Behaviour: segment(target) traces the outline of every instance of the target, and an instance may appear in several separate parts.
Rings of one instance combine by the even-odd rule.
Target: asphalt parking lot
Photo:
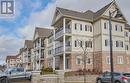
[[[32,83],[30,81],[26,80],[16,80],[18,81],[13,80],[13,81],[10,82],[13,83]]]

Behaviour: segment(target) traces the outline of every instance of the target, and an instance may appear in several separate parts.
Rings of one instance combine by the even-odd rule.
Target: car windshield
[[[123,75],[127,77],[130,77],[130,73],[124,73]]]

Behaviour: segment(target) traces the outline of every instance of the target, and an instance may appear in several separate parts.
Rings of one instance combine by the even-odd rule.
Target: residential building
[[[7,56],[6,59],[7,68],[14,67],[18,66],[17,65],[16,63],[17,61],[17,57],[13,55],[9,55],[11,56]]]
[[[19,51],[19,52],[16,57],[17,57],[17,67],[23,67],[23,54],[24,48],[21,48]]]
[[[32,63],[31,58],[32,54],[31,56],[33,47],[33,41],[31,40],[25,40],[23,52],[24,53],[23,56],[23,67],[27,70],[32,70],[32,64],[31,61]]]
[[[52,23],[52,25],[54,28],[54,48],[55,48],[53,57],[56,59],[54,59],[55,65],[55,69],[64,70],[75,70],[83,68],[83,62],[82,60],[84,59],[83,55],[83,51],[82,47],[87,49],[88,54],[87,55],[86,62],[87,64],[86,69],[93,69],[104,72],[105,71],[110,71],[110,52],[109,33],[109,12],[112,12],[118,10],[118,12],[115,12],[112,17],[112,34],[113,52],[114,66],[114,70],[117,71],[121,71],[130,72],[130,39],[129,41],[130,34],[129,36],[130,27],[127,23],[127,21],[121,10],[118,5],[115,1],[112,1],[111,3],[102,8],[96,12],[89,10],[85,12],[80,12],[66,9],[57,7],[54,16]],[[120,12],[123,15],[118,15],[116,14]],[[48,52],[51,53],[51,52],[52,51]],[[50,55],[45,55],[48,56]]]
[[[44,68],[45,62],[45,54],[46,56],[48,51],[44,51],[49,49],[45,48],[47,47],[47,37],[51,34],[52,30],[51,29],[41,28],[36,27],[33,38],[33,46],[34,50],[33,48],[34,54],[34,55],[33,59],[34,57],[33,62],[33,69],[36,70],[40,70],[43,66]]]

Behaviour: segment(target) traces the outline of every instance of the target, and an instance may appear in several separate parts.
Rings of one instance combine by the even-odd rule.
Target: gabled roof
[[[87,13],[75,11],[62,8],[57,7],[56,9],[59,10],[62,15],[65,16],[77,18],[84,19],[88,20],[93,21],[93,19],[92,15],[88,16],[90,15],[87,15]]]
[[[6,57],[6,63],[7,61],[7,60],[14,59],[18,58],[17,57],[13,55],[10,55]]]
[[[94,15],[94,18],[98,18],[99,17],[110,7],[113,2],[110,3],[96,12]]]
[[[25,44],[27,47],[28,48],[33,48],[33,41],[31,40],[25,40]]]
[[[98,18],[102,16],[108,9],[111,5],[115,3],[116,4],[115,0],[114,2],[113,0],[112,2],[102,8],[96,12],[94,12],[90,10],[89,10],[85,12],[80,12],[66,9],[57,7],[56,10],[58,10],[61,14],[63,16],[74,18],[85,20],[94,22],[92,21],[94,21]],[[123,17],[125,20],[124,16]],[[52,23],[52,25],[53,25],[53,24]]]
[[[37,32],[38,36],[39,37],[49,37],[47,36],[51,35],[52,29],[42,28],[36,27],[34,35],[36,35]]]
[[[130,25],[129,24],[125,24],[125,29],[129,30],[130,32]]]

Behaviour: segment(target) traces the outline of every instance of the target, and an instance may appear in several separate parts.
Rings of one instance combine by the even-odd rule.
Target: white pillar
[[[63,34],[64,32],[63,37],[63,70],[65,70],[65,57],[66,59],[65,50],[65,17],[63,20]]]
[[[53,29],[53,40],[54,38],[53,43],[53,70],[55,70],[55,29]]]
[[[41,38],[38,40],[40,41],[39,44],[40,45],[39,48],[40,46],[39,51],[39,71],[41,68]]]

